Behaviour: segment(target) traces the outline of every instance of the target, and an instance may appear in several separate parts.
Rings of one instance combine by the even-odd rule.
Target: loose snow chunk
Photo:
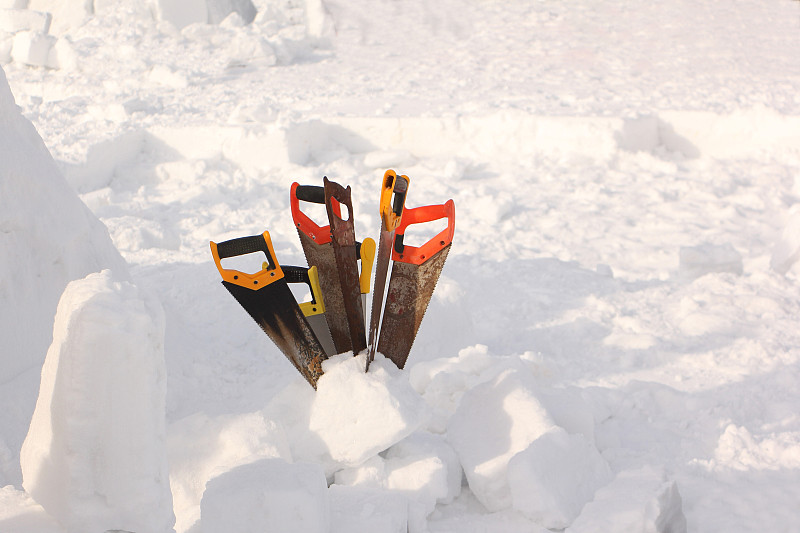
[[[330,514],[327,483],[321,466],[309,463],[290,463],[275,457],[240,466],[208,482],[201,504],[201,525],[203,533],[261,533],[266,532],[328,533]]]
[[[648,466],[640,469],[621,472],[611,483],[597,491],[594,500],[586,505],[580,515],[566,531],[566,533],[606,533],[610,531],[624,531],[630,533],[685,533],[687,529],[686,520],[682,510],[682,501],[675,482],[668,480],[663,469]]]
[[[679,274],[683,279],[693,279],[714,272],[727,272],[742,275],[743,269],[742,255],[729,244],[718,246],[709,244],[692,247],[681,247],[680,252]]]
[[[591,500],[596,490],[611,480],[612,476],[609,466],[593,445],[582,434],[571,435],[561,428],[555,428],[534,441],[529,447],[516,455],[509,461],[508,475],[514,508],[548,529],[560,529],[569,525],[579,514],[584,505]]]
[[[165,435],[166,372],[163,355],[164,315],[159,302],[147,298],[130,282],[115,282],[108,270],[70,283],[64,292],[56,313],[52,344],[42,367],[40,394],[21,453],[24,489],[69,531],[103,531],[116,528],[157,533],[171,531],[174,520],[168,475]]]
[[[329,359],[323,364],[324,374],[319,380],[310,415],[309,429],[321,439],[332,459],[348,466],[356,466],[411,434],[427,420],[428,412],[425,402],[410,386],[404,374],[397,369],[392,362],[379,355],[371,365],[369,373],[364,373],[365,361],[364,356],[352,357],[348,353]]]
[[[465,393],[457,410],[450,420],[448,427],[448,439],[459,456],[471,490],[482,504],[490,511],[497,511],[511,506],[512,498],[507,475],[508,464],[512,457],[526,448],[535,440],[556,426],[553,420],[536,397],[529,382],[519,370],[511,369],[502,373],[493,380],[481,384]]]

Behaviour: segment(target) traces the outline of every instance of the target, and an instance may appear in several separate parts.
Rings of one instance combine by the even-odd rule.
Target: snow
[[[691,531],[792,531],[800,518],[800,393],[800,239],[800,2],[681,0],[667,3],[598,1],[248,0],[2,0],[0,8],[0,328],[0,531],[60,533],[117,530],[189,533],[236,530],[385,532]],[[388,167],[411,177],[409,207],[454,200],[459,210],[454,244],[403,372],[379,356],[365,375],[362,356],[331,359],[315,392],[220,285],[207,243],[270,231],[281,264],[305,264],[287,206],[290,183],[320,184],[323,175],[352,187],[356,234],[376,238],[379,184]]]

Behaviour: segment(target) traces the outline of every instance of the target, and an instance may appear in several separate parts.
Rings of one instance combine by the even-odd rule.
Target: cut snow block
[[[56,41],[56,38],[40,32],[30,31],[21,31],[15,35],[11,52],[11,56],[14,61],[32,66],[41,67],[45,67],[49,66],[49,60],[50,52]]]
[[[609,484],[597,491],[594,500],[586,505],[580,515],[566,531],[566,533],[606,533],[610,531],[623,531],[627,533],[687,533],[687,524],[682,509],[682,501],[676,483],[668,479],[663,469],[659,467],[646,466],[636,470],[623,471]]]
[[[409,503],[406,498],[393,492],[372,488],[332,484],[329,489],[331,512],[330,533],[407,533],[409,529]]]
[[[371,365],[369,374],[364,372],[365,362],[364,355],[353,357],[347,353],[329,359],[323,363],[324,374],[319,380],[309,419],[309,430],[320,438],[331,458],[345,466],[356,466],[401,440],[415,431],[427,421],[428,411],[426,403],[411,387],[405,375],[390,360],[378,355]]]
[[[507,470],[510,458],[525,449],[535,440],[556,426],[553,420],[537,398],[529,380],[520,370],[511,369],[503,372],[494,379],[476,386],[465,393],[458,408],[450,420],[447,432],[448,439],[458,455],[473,494],[489,511],[497,511],[512,506],[512,497],[508,482]]]
[[[23,487],[43,508],[70,532],[97,531],[116,529],[157,533],[171,531],[174,521],[168,474],[165,435],[166,374],[163,351],[165,322],[163,310],[155,299],[148,298],[129,282],[117,282],[107,270],[68,284],[56,312],[52,344],[43,364],[39,397],[21,453]]]
[[[207,0],[154,0],[153,5],[156,16],[160,20],[169,22],[179,29],[195,23],[204,24],[208,23],[208,13]]]
[[[697,246],[680,248],[679,275],[685,279],[694,279],[709,273],[726,273],[743,274],[743,262],[741,254],[734,249],[731,244],[719,245],[713,245],[708,244]]]
[[[438,502],[449,503],[457,496],[461,488],[461,469],[454,451],[442,440],[435,444],[428,442],[423,444],[412,437],[403,441],[405,445],[397,445],[386,452],[386,460],[380,455],[373,456],[360,466],[339,470],[335,475],[335,484],[342,486],[354,486],[387,490],[397,495],[405,496],[408,500],[417,504],[420,512],[425,516],[433,512]],[[451,457],[446,460],[439,456],[439,451],[447,455],[448,450]]]
[[[429,490],[419,494],[427,494],[434,503],[450,504],[461,493],[463,472],[457,455],[444,436],[423,431],[418,431],[392,447],[386,452],[387,468],[390,472],[388,487],[400,490],[402,486],[411,484],[409,480],[403,480],[399,474],[404,471],[411,472],[411,470],[402,468],[402,465],[412,465],[418,462],[425,463],[431,461],[441,465],[441,469],[434,470],[434,474],[422,485]],[[443,468],[444,479],[438,477]]]
[[[16,33],[22,31],[31,31],[46,34],[49,32],[52,17],[50,13],[34,11],[23,9],[0,9],[0,29],[9,33]]]
[[[329,533],[330,512],[327,483],[322,467],[311,463],[290,463],[278,458],[262,460],[235,468],[211,480],[207,485],[201,504],[201,528],[204,533],[262,533],[266,532]]]
[[[257,11],[251,0],[207,0],[208,23],[213,24],[219,24],[231,14],[235,13],[239,15],[245,24],[250,24],[255,18]]]
[[[16,9],[23,10],[28,8],[28,0],[0,0],[0,9]]]
[[[555,428],[537,439],[526,449],[515,455],[508,463],[508,477],[514,507],[535,522],[549,529],[564,529],[579,515],[584,505],[592,499],[596,490],[610,481],[612,476],[609,466],[594,446],[581,434],[570,435],[563,428]]]
[[[200,517],[200,503],[207,481],[238,466],[266,458],[281,458],[291,462],[292,457],[286,435],[281,425],[267,418],[261,413],[250,413],[210,417],[203,413],[196,413],[169,425],[168,454],[170,469],[170,482],[176,514],[176,530],[187,531]]]

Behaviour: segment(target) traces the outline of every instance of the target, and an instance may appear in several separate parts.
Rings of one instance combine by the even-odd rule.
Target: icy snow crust
[[[786,531],[800,523],[800,151],[800,7],[796,0],[721,2],[509,1],[150,0],[146,2],[0,0],[0,288],[0,531],[62,533],[113,530],[202,533],[230,531],[437,532]],[[379,356],[366,375],[362,358],[345,354],[329,361],[316,394],[220,285],[207,243],[270,230],[281,264],[305,264],[287,206],[290,183],[319,183],[323,175],[352,186],[356,233],[376,237],[379,179],[388,167],[411,176],[409,207],[455,199],[458,209],[455,242],[404,372]]]

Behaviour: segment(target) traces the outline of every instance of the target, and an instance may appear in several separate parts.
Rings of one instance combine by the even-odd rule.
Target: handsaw
[[[393,265],[386,298],[377,350],[395,363],[399,368],[403,368],[432,295],[451,246],[455,227],[455,203],[449,199],[445,204],[404,209],[400,223],[396,230],[392,255]],[[403,244],[405,232],[409,225],[430,222],[447,217],[447,227],[424,244],[418,247]]]
[[[366,333],[357,260],[358,256],[355,237],[351,190],[349,186],[345,188],[324,176],[324,183],[325,203],[329,221],[331,234],[331,239],[347,323],[348,323],[351,348],[355,356],[366,349]],[[335,203],[347,207],[348,219],[341,218],[341,211],[337,212],[334,207]]]
[[[300,209],[300,201],[325,205],[324,186],[302,185],[293,182],[290,193],[290,204],[293,219],[308,265],[317,267],[321,290],[321,296],[326,308],[325,317],[334,346],[332,353],[341,353],[351,350],[350,333],[333,247],[330,225],[319,226]],[[356,250],[361,262],[361,272],[359,281],[362,303],[365,307],[366,296],[369,292],[375,246],[374,239],[366,238],[363,243],[356,243]],[[341,206],[334,197],[331,202],[331,207],[335,214],[340,216]]]
[[[327,358],[322,346],[308,323],[288,286],[284,271],[276,259],[269,232],[258,235],[238,238],[218,243],[210,242],[211,251],[216,265],[223,279],[222,283],[225,287],[270,338],[314,389],[318,379],[322,374],[321,362]],[[268,266],[253,274],[223,267],[220,260],[263,251]]]
[[[378,251],[375,269],[376,273],[374,283],[372,305],[369,324],[368,353],[365,370],[369,371],[369,366],[375,355],[386,280],[396,228],[400,223],[410,180],[406,175],[398,176],[395,171],[390,169],[386,171],[383,177],[379,208],[381,223],[378,243]]]

